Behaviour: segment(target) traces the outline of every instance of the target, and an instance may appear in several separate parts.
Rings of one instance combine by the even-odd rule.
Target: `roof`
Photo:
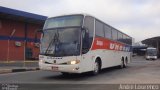
[[[154,37],[143,40],[142,43],[147,44],[157,42],[157,41],[160,42],[160,36],[156,36],[158,37]]]
[[[8,8],[0,6],[0,18],[4,18],[16,20],[21,21],[33,23],[44,23],[44,22],[47,18],[47,16],[44,16],[36,14],[31,13],[18,10]]]
[[[73,13],[71,14],[64,14],[56,16],[50,17],[49,16],[49,20],[51,18],[64,16],[68,16],[77,15],[90,16],[97,19],[98,20],[102,22],[110,27],[114,28],[115,30],[120,32],[129,37],[132,38],[132,37],[121,31],[122,30],[117,29],[114,27],[108,24],[100,19],[99,19],[96,17],[92,15],[85,13]]]
[[[154,47],[159,48],[159,51],[160,49],[160,47],[159,47],[160,43],[160,36],[156,36],[158,37],[154,37],[143,40],[142,43],[147,45],[151,47]]]
[[[148,47],[146,46],[132,46],[133,49],[146,49]]]

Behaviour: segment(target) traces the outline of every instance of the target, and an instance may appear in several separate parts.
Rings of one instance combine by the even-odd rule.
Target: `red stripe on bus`
[[[102,49],[113,50],[122,51],[126,51],[126,49],[125,44],[124,44],[114,41],[108,39],[97,37],[94,39],[93,45],[91,49],[91,50]]]

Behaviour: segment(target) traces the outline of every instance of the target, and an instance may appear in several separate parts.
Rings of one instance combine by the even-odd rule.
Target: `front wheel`
[[[97,61],[95,61],[94,66],[94,70],[92,71],[92,75],[97,75],[100,71],[100,63]]]

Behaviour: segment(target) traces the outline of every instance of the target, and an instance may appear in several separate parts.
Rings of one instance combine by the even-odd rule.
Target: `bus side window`
[[[113,39],[112,38],[112,34],[111,27],[110,27],[106,25],[104,26],[105,34],[105,38]]]
[[[120,32],[118,32],[118,41],[123,42],[123,34]]]
[[[103,30],[104,26],[103,28],[103,23],[97,20],[96,19],[95,31],[96,29],[95,33],[96,31],[96,36],[100,37],[104,37],[104,28]]]
[[[85,35],[84,35],[85,39],[87,39],[87,40],[83,40],[83,46],[82,46],[82,49],[83,49],[83,47],[86,48],[86,46],[87,46],[87,48],[89,52],[89,49],[91,48],[92,42],[93,41],[93,35],[94,35],[94,18],[90,16],[86,16],[84,20],[84,31],[85,31]],[[88,44],[88,45],[84,45],[84,44]],[[84,52],[83,54],[88,52]],[[87,43],[84,42],[87,42]],[[84,33],[84,32],[83,32]],[[82,51],[83,51],[83,50]]]
[[[117,40],[118,35],[117,30],[116,31],[113,27],[112,29],[112,38],[113,40]]]

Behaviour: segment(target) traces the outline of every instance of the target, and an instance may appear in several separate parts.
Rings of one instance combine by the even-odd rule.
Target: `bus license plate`
[[[50,68],[54,71],[57,71],[58,69],[58,67],[53,66]]]

